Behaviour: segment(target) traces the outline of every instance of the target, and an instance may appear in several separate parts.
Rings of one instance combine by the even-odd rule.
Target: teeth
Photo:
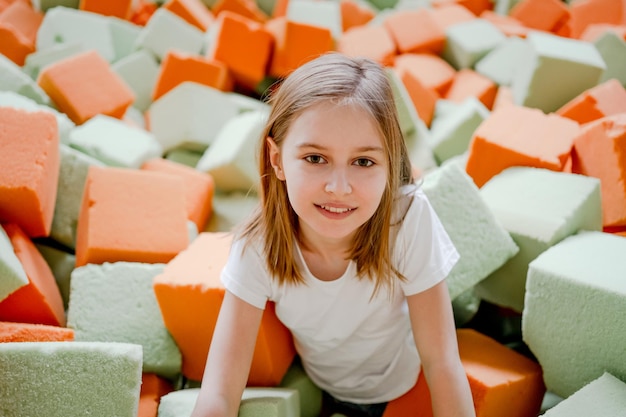
[[[351,210],[350,208],[340,208],[325,206],[320,206],[324,209],[331,212],[336,213],[345,213]]]

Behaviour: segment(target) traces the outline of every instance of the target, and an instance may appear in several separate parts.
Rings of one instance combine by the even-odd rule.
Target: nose
[[[344,195],[352,193],[352,188],[347,170],[342,168],[335,168],[331,170],[328,176],[325,187],[325,191],[332,194],[339,195]]]

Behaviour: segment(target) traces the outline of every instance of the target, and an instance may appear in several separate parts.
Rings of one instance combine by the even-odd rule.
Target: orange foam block
[[[393,64],[393,60],[396,55],[396,45],[388,30],[385,27],[377,25],[365,25],[353,27],[344,32],[338,39],[336,47],[337,51],[348,56],[356,57],[363,56],[374,60],[385,66],[389,66]]]
[[[447,4],[443,4],[431,10],[433,18],[444,31],[449,27],[456,24],[470,21],[476,18],[476,16],[464,6],[454,3]]]
[[[215,19],[214,15],[208,7],[200,0],[168,0],[162,7],[177,15],[200,30],[205,33]]]
[[[140,392],[139,403],[137,417],[157,417],[161,397],[175,390],[171,382],[153,373],[142,373],[142,382]]]
[[[603,118],[584,125],[579,136],[574,140],[572,172],[595,177],[600,179],[603,215],[603,227],[608,228],[626,226],[626,112],[616,115]]]
[[[436,55],[430,54],[421,54],[408,53],[396,55],[393,65],[398,72],[408,71],[412,73],[415,78],[419,79],[424,86],[434,91],[441,96],[445,95],[453,81],[457,71],[446,61],[442,58]]]
[[[157,4],[149,0],[137,0],[136,4],[133,9],[129,20],[133,23],[139,26],[145,26],[151,17],[154,13],[159,7]]]
[[[612,32],[618,37],[622,39],[626,40],[626,25],[599,23],[593,23],[588,25],[580,36],[580,40],[590,42],[594,42],[607,32]]]
[[[544,114],[541,110],[518,106],[503,106],[493,111],[477,128],[471,140],[466,165],[466,171],[478,187],[482,187],[488,180],[505,169],[512,166],[525,166],[548,169],[555,171],[562,171],[570,157],[573,146],[574,140],[580,133],[580,126],[572,120],[553,114]]]
[[[265,25],[266,30],[270,32],[274,38],[274,45],[268,72],[271,76],[279,78],[285,76],[301,65],[324,53],[331,51],[334,47],[331,31],[327,28],[288,20],[285,16],[269,20]]]
[[[188,378],[198,381],[202,379],[210,344],[225,291],[220,279],[220,273],[227,260],[233,235],[222,233],[213,233],[203,232],[190,244],[188,248],[167,264],[162,274],[154,278],[154,289],[165,324],[181,351],[183,360],[182,373]],[[268,303],[260,326],[248,381],[248,385],[261,386],[276,386],[284,376],[295,355],[291,334],[276,317],[273,303]]]
[[[0,167],[0,221],[17,223],[29,236],[36,237],[49,236],[54,212],[60,167],[59,137],[56,118],[50,112],[28,112],[8,107],[0,107]]]
[[[43,20],[43,13],[35,10],[28,3],[21,1],[15,1],[0,12],[0,52],[19,66],[23,66],[27,55],[34,52],[36,48],[36,40],[37,32]]]
[[[444,97],[451,101],[459,103],[470,97],[476,97],[487,109],[491,110],[497,93],[497,85],[494,81],[479,73],[469,68],[464,68],[455,73],[453,80]]]
[[[169,50],[161,63],[159,72],[153,89],[152,100],[155,101],[166,93],[185,81],[190,81],[215,88],[222,91],[233,91],[234,81],[226,65],[221,62],[190,54],[174,50]]]
[[[436,102],[440,98],[438,93],[428,87],[412,72],[403,67],[395,70],[403,84],[420,119],[430,128],[434,115]]]
[[[220,61],[227,65],[232,72],[236,82],[242,86],[252,90],[265,78],[268,65],[274,42],[272,34],[261,24],[253,20],[229,11],[223,11],[218,16],[214,25],[215,37],[207,53],[208,58]]]
[[[570,10],[567,4],[559,0],[521,0],[510,10],[509,15],[522,23],[526,27],[539,30],[556,33],[570,20]]]
[[[543,382],[541,366],[535,362],[488,337],[472,329],[458,329],[457,334],[460,358],[470,385],[477,417],[536,417],[539,413],[546,387]],[[433,417],[429,388],[423,375],[421,373],[416,386],[403,396],[389,403],[382,417]]]
[[[616,24],[614,25],[624,24],[624,19],[626,16],[626,4],[621,0],[579,0],[570,4],[571,22],[571,37],[578,38],[582,35],[587,27],[593,24]]]
[[[132,0],[109,0],[105,1],[97,0],[80,0],[79,5],[79,10],[100,14],[106,16],[111,16],[126,20],[130,18],[132,10]]]
[[[89,170],[84,188],[77,228],[76,253],[76,267],[91,263],[97,264],[120,261],[154,263],[166,263],[188,246],[187,215],[183,180],[175,175],[131,169],[93,166]]]
[[[215,189],[215,183],[211,175],[182,164],[170,160],[159,158],[155,158],[145,162],[140,169],[171,174],[180,177],[183,181],[186,203],[187,218],[194,223],[199,231],[203,230],[212,212],[212,202]]]
[[[626,112],[626,90],[618,80],[611,79],[600,84],[585,91],[557,110],[557,114],[574,120],[581,124],[587,123],[604,117]]]
[[[439,7],[451,5],[458,5],[464,7],[471,12],[476,16],[478,16],[482,13],[487,10],[492,10],[494,5],[492,0],[431,0],[431,5],[435,7]]]
[[[213,5],[211,10],[215,16],[219,16],[223,12],[227,11],[255,21],[259,23],[263,23],[267,21],[268,17],[258,6],[254,0],[217,0]]]
[[[441,54],[445,45],[446,37],[444,30],[438,23],[429,9],[424,8],[412,10],[401,10],[393,12],[384,20],[383,24],[389,31],[397,46],[399,53],[413,52],[417,53],[424,52],[436,54]]]
[[[56,326],[65,326],[66,321],[62,297],[50,268],[31,240],[15,223],[1,224],[12,244],[15,254],[21,263],[28,278],[29,283],[21,287],[12,293],[0,303],[0,321],[20,322]]]
[[[40,86],[56,104],[59,110],[66,114],[75,124],[81,124],[97,114],[102,114],[121,119],[130,105],[134,102],[135,96],[133,92],[123,79],[110,68],[109,63],[94,50],[91,50],[56,62],[47,66],[40,72],[37,82]]]
[[[502,15],[490,10],[485,10],[479,17],[490,22],[506,36],[508,37],[515,36],[525,39],[530,29],[521,23],[520,21],[513,17],[506,15]]]
[[[375,12],[372,8],[366,7],[360,3],[354,0],[340,0],[340,7],[342,23],[342,30],[344,32],[351,28],[364,25],[370,21],[376,16]]]
[[[57,341],[74,341],[74,330],[69,328],[54,326],[39,324],[8,322],[0,322],[0,343],[15,342],[34,342]]]

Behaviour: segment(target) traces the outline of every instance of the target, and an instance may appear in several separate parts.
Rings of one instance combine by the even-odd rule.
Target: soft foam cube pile
[[[600,376],[606,371],[623,380],[626,376],[626,333],[621,312],[626,311],[626,238],[600,232],[581,232],[562,241],[540,255],[529,266],[522,326],[524,340],[542,365],[547,389],[565,398]]]

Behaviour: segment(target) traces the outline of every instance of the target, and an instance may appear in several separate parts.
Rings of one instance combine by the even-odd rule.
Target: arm
[[[421,293],[415,294],[407,297],[410,318],[416,345],[422,361],[422,368],[430,390],[434,416],[439,417],[474,417],[475,413],[473,401],[466,374],[460,361],[456,336],[456,331],[447,285],[443,281],[433,287]]]
[[[263,311],[249,304],[227,291],[226,291],[212,339],[199,395],[191,417],[233,417],[237,416],[242,394],[246,384],[249,373]]]

